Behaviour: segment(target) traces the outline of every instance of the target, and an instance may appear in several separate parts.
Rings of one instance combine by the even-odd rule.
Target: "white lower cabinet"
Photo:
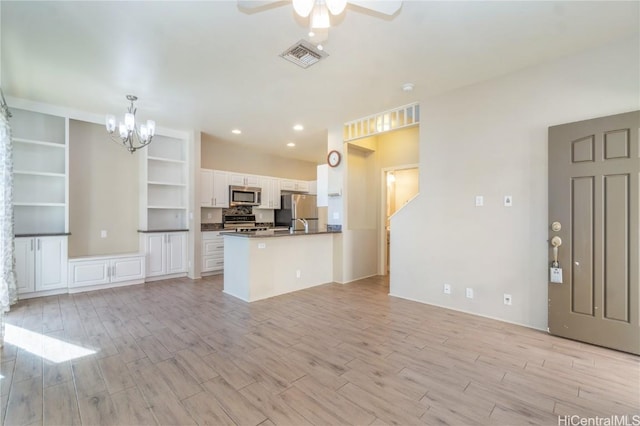
[[[125,283],[130,284],[140,283],[144,282],[145,274],[145,268],[144,255],[140,254],[112,257],[97,257],[74,259],[69,260],[69,288],[71,293],[75,289],[94,286]]]
[[[146,257],[146,277],[158,277],[168,275],[182,274],[187,272],[187,232],[170,232],[168,233],[147,233],[143,234],[143,247]]]
[[[21,237],[15,238],[15,253],[18,294],[24,294],[63,289],[67,288],[67,236],[52,236],[50,237]]]
[[[218,232],[214,231],[202,232],[202,264],[201,271],[202,273],[215,272],[222,272],[224,268],[224,237]]]

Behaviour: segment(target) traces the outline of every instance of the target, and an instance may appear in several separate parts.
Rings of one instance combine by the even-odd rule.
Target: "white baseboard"
[[[183,271],[183,273],[172,274],[166,275],[147,277],[145,278],[145,282],[151,282],[169,279],[176,278],[187,277],[187,273]]]
[[[50,296],[64,294],[68,294],[68,287],[63,288],[51,290],[34,292],[28,293],[18,294],[18,300],[28,299],[32,298]]]

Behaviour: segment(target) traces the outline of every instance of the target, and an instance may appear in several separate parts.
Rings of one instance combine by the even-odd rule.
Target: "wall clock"
[[[327,157],[327,161],[330,167],[336,167],[340,164],[341,160],[341,154],[337,150],[334,150],[330,151]]]

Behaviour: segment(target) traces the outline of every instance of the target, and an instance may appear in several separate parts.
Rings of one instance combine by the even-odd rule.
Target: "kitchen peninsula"
[[[308,233],[270,230],[265,232],[236,232],[224,233],[224,292],[247,302],[251,302],[307,288],[333,282],[333,239],[340,233],[334,232],[316,232]]]

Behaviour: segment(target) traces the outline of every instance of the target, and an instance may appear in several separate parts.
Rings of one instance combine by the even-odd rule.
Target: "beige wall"
[[[549,126],[636,110],[640,91],[640,45],[637,37],[615,43],[421,101],[422,131],[420,135],[420,195],[391,219],[391,268],[390,291],[392,295],[500,319],[542,329],[547,329],[548,250],[547,135]],[[513,195],[513,206],[506,208],[501,204],[505,195]],[[475,195],[484,195],[484,207],[474,207]],[[512,306],[503,305],[503,293],[512,294]],[[470,300],[465,297],[465,287],[474,288],[475,297]],[[452,285],[451,295],[443,294],[443,283]]]
[[[69,220],[70,226],[69,257],[138,252],[138,184],[139,154],[131,154],[122,147],[111,141],[103,126],[70,119],[69,140]],[[100,234],[102,230],[107,230],[107,238],[101,238]]]
[[[203,133],[201,143],[201,168],[214,169],[251,174],[305,180],[316,180],[316,163],[276,156],[243,146],[222,142],[211,136]]]
[[[419,144],[419,126],[415,126],[409,128],[401,129],[379,135],[377,144],[382,168],[392,167],[413,164],[417,164],[419,160],[420,145]]]

